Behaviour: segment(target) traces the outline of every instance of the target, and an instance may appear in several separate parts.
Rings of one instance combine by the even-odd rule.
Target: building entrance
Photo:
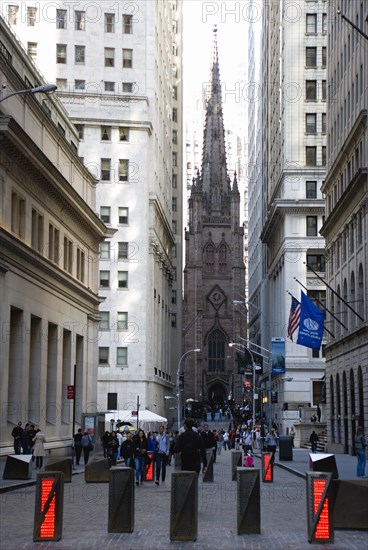
[[[214,384],[212,384],[209,388],[208,394],[208,398],[211,405],[215,404],[222,407],[227,399],[227,394],[226,389],[222,384],[218,383]]]

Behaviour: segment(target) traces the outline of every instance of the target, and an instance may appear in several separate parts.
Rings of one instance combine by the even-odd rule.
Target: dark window
[[[306,218],[307,232],[307,236],[317,236],[317,216],[307,216]]]
[[[306,33],[309,34],[316,34],[317,32],[317,14],[306,14]]]
[[[306,181],[306,198],[310,199],[314,199],[317,198],[317,181]]]
[[[316,166],[317,162],[317,148],[314,146],[307,146],[306,149],[306,166]]]
[[[322,165],[325,166],[326,166],[326,146],[322,146]]]
[[[307,47],[306,50],[306,67],[311,68],[315,68],[317,65],[317,48],[315,47]]]
[[[326,68],[327,51],[327,49],[326,47],[322,47],[322,68]]]
[[[100,365],[104,365],[109,363],[109,348],[107,347],[99,347],[99,363]]]
[[[306,100],[309,101],[316,101],[317,99],[317,81],[315,80],[307,80],[306,83]]]
[[[117,393],[108,393],[107,396],[107,409],[110,410],[116,410],[118,409],[117,402]]]
[[[119,214],[119,224],[128,224],[129,216],[129,208],[127,207],[119,207],[118,216]]]
[[[206,246],[205,252],[204,271],[207,272],[214,272],[215,258],[215,254],[214,245],[210,244]]]
[[[307,113],[306,116],[306,127],[305,129],[306,133],[311,134],[315,134],[317,131],[317,117],[316,113]]]
[[[309,266],[314,270],[320,272],[325,272],[325,256],[322,254],[307,254],[307,258],[306,256],[307,262],[307,270],[311,271],[308,267]],[[308,295],[309,293],[311,291],[308,291]]]
[[[325,101],[326,101],[326,80],[322,80],[322,100]]]
[[[326,113],[322,113],[322,133],[325,134],[326,132]]]
[[[109,224],[110,222],[110,207],[106,206],[101,206],[100,209],[100,217],[103,222]]]

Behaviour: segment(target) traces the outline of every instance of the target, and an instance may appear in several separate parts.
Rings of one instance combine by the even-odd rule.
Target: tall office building
[[[326,240],[327,266],[327,306],[334,316],[330,316],[329,328],[336,338],[330,338],[326,348],[327,424],[328,450],[335,452],[355,453],[354,439],[358,425],[367,431],[368,421],[368,253],[367,245],[368,225],[368,138],[367,122],[368,102],[368,6],[365,1],[341,2],[341,16],[337,15],[332,2],[328,33],[328,97],[327,140],[328,162],[327,175],[322,187],[326,202],[326,218],[321,231]],[[359,33],[357,29],[361,30],[366,36]]]
[[[1,91],[0,116],[0,323],[1,329],[1,395],[2,411],[0,423],[1,455],[13,453],[12,429],[20,422],[36,424],[45,432],[48,452],[52,454],[69,453],[73,430],[80,426],[82,412],[96,413],[97,342],[94,336],[98,326],[99,306],[97,282],[99,245],[106,235],[107,228],[95,213],[96,199],[96,181],[77,156],[78,135],[65,109],[55,95],[23,93],[26,89],[42,87],[46,82],[4,20],[0,16],[1,51],[0,86]]]
[[[100,321],[98,335],[98,382],[97,403],[100,411],[134,410],[139,396],[140,406],[161,413],[165,412],[164,395],[172,391],[176,366],[181,353],[182,191],[181,173],[182,153],[182,0],[122,2],[65,2],[59,0],[53,3],[27,2],[3,2],[2,6],[9,23],[21,39],[29,54],[50,80],[57,83],[60,97],[78,131],[80,140],[79,154],[97,181],[97,204],[99,217],[110,227],[110,237],[101,245],[99,264]]]
[[[282,346],[285,339],[285,357],[286,373],[272,376],[272,389],[277,400],[272,406],[272,415],[283,433],[291,419],[300,411],[303,419],[309,420],[311,411],[322,399],[324,360],[322,353],[296,344],[286,337],[291,300],[288,291],[300,300],[300,290],[306,291],[311,298],[325,303],[325,288],[306,264],[324,276],[325,271],[324,252],[324,240],[319,234],[325,211],[321,187],[326,171],[326,57],[327,4],[323,0],[312,2],[306,1],[294,2],[284,1],[263,3],[262,59],[263,197],[264,216],[261,238],[266,247],[265,302],[262,312],[266,317],[264,340],[268,349],[275,345]],[[250,235],[254,230],[253,224],[258,223],[257,219],[250,219]],[[258,292],[255,279],[252,283],[252,292]]]

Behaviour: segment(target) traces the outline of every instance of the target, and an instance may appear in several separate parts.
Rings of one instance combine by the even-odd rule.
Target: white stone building
[[[314,2],[305,1],[295,2],[284,1],[263,3],[262,64],[262,128],[263,158],[256,161],[262,163],[263,192],[263,206],[258,199],[258,208],[263,208],[261,240],[267,247],[265,272],[261,274],[253,267],[253,274],[264,277],[265,300],[261,310],[264,317],[262,340],[264,347],[271,349],[272,338],[285,338],[286,374],[272,377],[272,390],[277,393],[277,401],[272,408],[272,416],[280,428],[281,433],[285,433],[287,422],[283,420],[283,410],[304,410],[304,418],[309,421],[310,411],[321,401],[324,371],[324,360],[321,353],[298,345],[287,338],[287,329],[291,300],[287,290],[300,300],[301,287],[296,280],[306,287],[310,296],[325,302],[325,288],[307,267],[307,262],[324,276],[324,240],[319,233],[324,218],[324,200],[320,189],[325,176],[326,154],[326,41],[327,20],[326,4],[323,0]],[[258,303],[261,281],[252,280],[249,299]],[[254,225],[261,219],[251,215],[249,233],[253,242],[256,234]],[[268,381],[264,379],[261,383],[265,389]],[[286,382],[285,377],[293,379]]]
[[[21,94],[15,92],[44,85],[45,81],[3,19],[0,17],[1,44],[0,59],[0,84],[1,90],[0,115],[0,310],[1,342],[1,385],[0,456],[13,451],[12,429],[19,421],[31,423],[45,431],[48,451],[54,455],[69,450],[74,427],[80,426],[82,412],[95,413],[97,409],[96,374],[97,341],[94,336],[98,326],[98,274],[97,263],[100,243],[107,233],[107,228],[95,213],[96,181],[77,156],[78,135],[63,106],[56,96]],[[73,420],[73,401],[68,398],[68,386],[75,386],[75,426]]]
[[[336,335],[334,339],[330,338],[326,347],[326,360],[327,434],[329,451],[353,454],[355,450],[354,439],[358,425],[362,426],[367,434],[368,418],[368,172],[368,132],[367,128],[368,96],[368,3],[358,2],[341,2],[341,16],[336,15],[330,19],[328,33],[328,115],[327,131],[328,171],[322,187],[326,202],[326,218],[321,231],[326,240],[327,264],[327,307],[336,316],[331,318],[330,330]],[[366,37],[353,28],[355,24]]]
[[[177,364],[181,354],[182,186],[181,166],[182,160],[182,37],[181,1],[137,1],[132,3],[95,1],[64,2],[60,0],[49,4],[34,2],[2,2],[10,23],[48,79],[58,85],[60,97],[79,133],[80,142],[79,153],[85,165],[99,181],[97,188],[97,211],[104,222],[116,232],[101,245],[99,268],[100,328],[98,335],[98,405],[100,411],[135,409],[138,395],[141,407],[165,414],[164,395],[172,392]]]

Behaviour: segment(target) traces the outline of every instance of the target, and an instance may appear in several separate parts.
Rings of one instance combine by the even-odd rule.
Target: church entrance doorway
[[[215,383],[210,386],[208,392],[208,398],[211,405],[216,405],[220,407],[223,407],[224,403],[227,399],[227,394],[226,389],[223,385],[219,383]]]

